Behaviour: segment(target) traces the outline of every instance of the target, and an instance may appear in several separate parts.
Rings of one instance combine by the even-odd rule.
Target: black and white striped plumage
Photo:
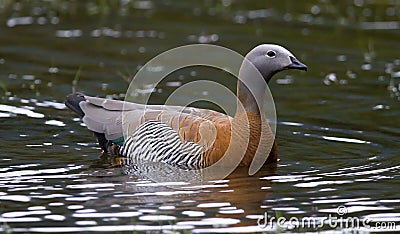
[[[128,165],[136,164],[134,162],[142,160],[150,162],[162,162],[188,169],[194,169],[204,167],[204,162],[202,159],[205,149],[200,145],[192,142],[182,141],[176,131],[164,123],[156,121],[147,121],[140,126],[134,133],[134,134],[126,139],[124,145],[120,147],[119,152],[121,156],[126,157],[125,162]]]

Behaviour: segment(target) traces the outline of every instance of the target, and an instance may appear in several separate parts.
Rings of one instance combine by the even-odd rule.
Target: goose
[[[266,119],[262,117],[258,101],[265,92],[267,84],[275,74],[283,70],[294,69],[307,71],[307,66],[298,60],[292,53],[282,46],[273,44],[261,44],[252,49],[245,57],[240,68],[237,86],[237,98],[242,108],[238,107],[233,117],[216,111],[191,107],[185,107],[161,105],[147,105],[89,96],[79,93],[70,94],[66,97],[65,105],[80,117],[88,129],[92,131],[103,151],[116,156],[121,159],[120,163],[130,164],[141,160],[153,162],[161,162],[171,165],[189,169],[205,168],[217,162],[230,151],[228,156],[237,161],[238,166],[250,166],[258,150],[268,157],[260,163],[264,164],[276,162],[278,157],[275,139]],[[254,74],[249,67],[253,67],[261,74],[263,82],[258,79],[254,79]],[[123,116],[128,127],[123,126]],[[239,158],[235,158],[235,154],[241,154]]]

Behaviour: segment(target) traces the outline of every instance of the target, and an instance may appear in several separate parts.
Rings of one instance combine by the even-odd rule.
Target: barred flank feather
[[[170,127],[164,123],[156,121],[147,121],[138,128],[133,135],[127,138],[124,145],[119,150],[120,155],[126,157],[126,164],[131,164],[137,160],[142,160],[154,162],[162,162],[190,169],[194,169],[204,167],[203,158],[204,150],[202,146],[192,142],[183,142],[175,131]]]

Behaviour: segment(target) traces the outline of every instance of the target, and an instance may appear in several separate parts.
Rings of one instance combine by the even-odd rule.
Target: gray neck
[[[262,76],[254,66],[247,60],[245,60],[242,65],[239,71],[239,78],[237,86],[237,93],[239,102],[237,112],[243,111],[243,110],[240,106],[240,103],[242,104],[245,111],[253,114],[260,115],[260,109],[262,112],[264,103],[264,99],[266,92],[266,81],[270,81],[271,75],[268,75],[266,79]]]

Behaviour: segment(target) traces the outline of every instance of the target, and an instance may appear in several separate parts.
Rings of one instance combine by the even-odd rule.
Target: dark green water
[[[196,233],[269,232],[290,231],[294,232],[336,230],[340,232],[355,230],[368,232],[400,230],[400,226],[384,229],[384,225],[400,225],[399,171],[400,111],[399,105],[400,61],[400,1],[310,1],[210,1],[0,1],[0,146],[0,230],[13,233],[58,232],[191,232]],[[124,175],[120,168],[107,168],[109,162],[97,158],[100,152],[91,135],[63,104],[64,97],[74,89],[87,94],[120,99],[128,87],[127,79],[151,58],[166,50],[191,43],[209,43],[224,46],[244,54],[260,42],[282,44],[310,67],[308,73],[292,72],[281,73],[269,84],[276,103],[278,121],[277,138],[280,160],[277,166],[266,167],[252,178],[240,171],[211,187],[188,190],[173,189],[133,175]],[[257,225],[257,220],[265,213],[270,217],[290,219],[308,217],[325,222],[322,228],[290,227],[289,222],[264,228]],[[216,81],[219,73],[187,69],[171,75],[170,80],[184,82],[207,77]],[[327,217],[367,220],[371,228],[340,225],[329,225]],[[162,102],[173,88],[166,84],[159,87],[160,92],[151,102]],[[233,90],[236,84],[220,81]]]

